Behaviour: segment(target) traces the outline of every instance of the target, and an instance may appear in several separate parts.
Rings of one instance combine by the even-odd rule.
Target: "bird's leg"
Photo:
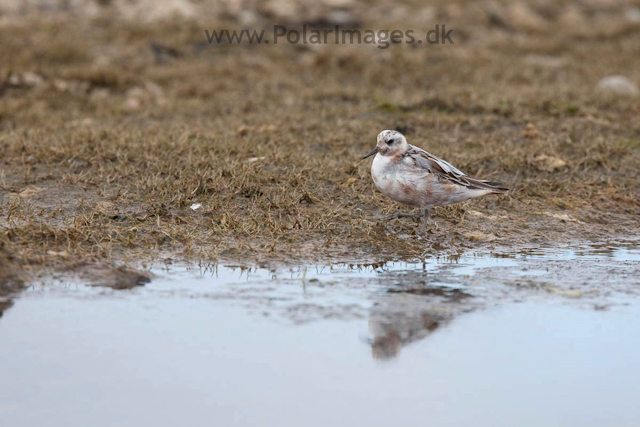
[[[379,221],[385,221],[393,219],[404,218],[421,218],[423,215],[422,210],[420,214],[414,214],[402,212],[398,212],[392,215],[387,216],[376,219]]]
[[[424,235],[427,225],[430,214],[429,208],[422,208],[420,212],[421,212],[422,216],[422,222],[420,226],[419,233],[420,235]]]

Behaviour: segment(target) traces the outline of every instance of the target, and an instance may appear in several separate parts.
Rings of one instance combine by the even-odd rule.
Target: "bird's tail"
[[[498,182],[494,182],[486,181],[484,183],[488,186],[489,186],[492,191],[492,193],[500,194],[509,191],[509,188],[505,187],[503,183]]]
[[[501,194],[510,190],[505,187],[503,183],[482,180],[471,178],[466,177],[470,184],[469,188],[475,189],[479,189],[488,190],[492,193],[497,194]]]

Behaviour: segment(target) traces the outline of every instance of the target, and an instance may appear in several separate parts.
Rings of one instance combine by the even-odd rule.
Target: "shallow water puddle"
[[[517,426],[631,426],[640,419],[640,344],[640,250],[634,245],[468,256],[459,259],[374,265],[266,269],[165,267],[154,270],[156,278],[145,286],[125,292],[74,284],[36,284],[22,294],[0,320],[0,426],[272,425],[287,426],[364,425]]]

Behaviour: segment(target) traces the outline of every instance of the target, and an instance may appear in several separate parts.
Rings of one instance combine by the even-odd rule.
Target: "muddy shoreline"
[[[0,71],[0,242],[27,268],[72,269],[77,263],[118,265],[164,258],[257,264],[354,262],[456,255],[468,251],[615,240],[640,233],[640,134],[636,94],[604,90],[599,82],[614,73],[640,81],[632,52],[640,46],[640,32],[626,19],[625,8],[573,10],[585,20],[566,22],[562,10],[550,2],[534,27],[521,23],[522,16],[537,16],[541,11],[496,6],[490,11],[462,2],[450,7],[434,6],[432,18],[460,28],[452,46],[417,49],[402,45],[390,50],[341,45],[316,47],[229,45],[195,49],[205,37],[202,29],[238,25],[232,13],[208,21],[190,15],[168,22],[161,19],[142,23],[119,18],[100,6],[106,16],[28,14],[0,25],[0,55],[9,60]],[[511,192],[434,210],[426,237],[415,236],[416,222],[404,219],[380,224],[374,218],[403,209],[376,191],[370,179],[370,162],[359,159],[373,147],[377,133],[384,128],[402,130],[411,143],[442,157],[469,175],[506,183]],[[352,25],[378,27],[380,19],[354,4]],[[418,28],[424,20],[407,7],[397,25]],[[591,18],[600,37],[585,37],[579,29]],[[255,26],[269,24],[269,14],[257,8]],[[541,31],[556,22],[558,31]]]

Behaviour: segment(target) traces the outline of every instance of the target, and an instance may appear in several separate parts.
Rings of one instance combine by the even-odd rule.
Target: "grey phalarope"
[[[447,205],[490,194],[501,194],[509,190],[500,183],[481,180],[469,177],[449,163],[415,146],[408,144],[406,138],[399,132],[392,130],[383,130],[377,137],[377,147],[362,159],[376,155],[372,163],[371,174],[376,187],[384,194],[394,200],[403,204],[420,208],[420,215],[401,212],[380,218],[381,221],[404,217],[423,218],[419,233],[424,234],[431,207]]]

